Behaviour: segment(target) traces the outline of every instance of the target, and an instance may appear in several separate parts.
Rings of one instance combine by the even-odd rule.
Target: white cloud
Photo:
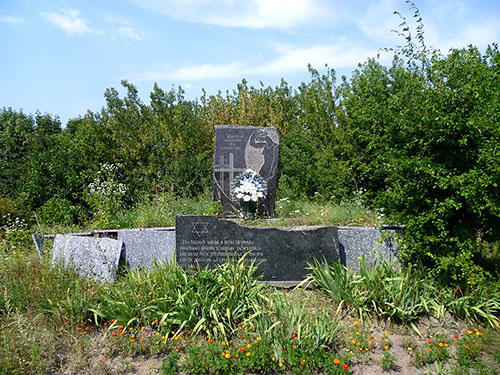
[[[461,48],[466,47],[471,44],[481,49],[485,49],[487,45],[500,40],[500,24],[494,20],[486,20],[481,23],[471,24],[465,26],[457,29],[452,37],[447,37],[442,34],[440,25],[430,23],[426,25],[426,32],[425,36],[427,44],[436,48],[440,49],[442,53],[446,54],[451,48]]]
[[[318,44],[304,48],[287,45],[276,45],[278,56],[271,60],[255,66],[238,61],[219,64],[204,64],[188,66],[178,69],[171,69],[168,65],[142,74],[141,79],[146,80],[160,81],[164,80],[185,81],[195,81],[205,79],[240,78],[254,75],[258,76],[265,75],[281,75],[306,71],[308,63],[317,68],[323,67],[326,63],[333,68],[355,68],[358,63],[376,55],[377,51],[372,49],[355,46],[344,41],[333,44]]]
[[[302,24],[318,23],[325,20],[328,14],[329,21],[336,17],[329,6],[325,5],[323,0],[250,0],[246,1],[220,0],[133,0],[139,5],[170,17],[186,21],[199,23],[233,27],[256,28],[268,28],[289,29]]]
[[[128,26],[123,26],[118,28],[117,32],[121,35],[133,40],[142,41],[142,38],[132,27]]]
[[[20,18],[15,17],[11,16],[4,16],[0,15],[0,22],[3,22],[13,24],[17,24],[22,22],[23,20]]]
[[[401,2],[396,0],[382,0],[375,3],[370,3],[365,13],[357,22],[357,26],[363,33],[367,37],[377,42],[392,45],[396,42],[399,42],[397,34],[391,30],[400,30],[399,25],[402,20],[396,15],[393,12],[401,7]]]
[[[85,19],[80,16],[80,11],[76,9],[66,9],[59,12],[48,13],[42,12],[41,15],[48,21],[52,24],[64,30],[67,34],[72,35],[81,35],[87,33],[94,33],[101,34],[101,31],[90,27]]]

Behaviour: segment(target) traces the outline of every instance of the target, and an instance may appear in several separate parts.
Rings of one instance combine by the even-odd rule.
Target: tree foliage
[[[283,197],[341,201],[350,199],[361,191],[367,204],[386,209],[394,221],[405,225],[404,255],[406,262],[423,264],[437,274],[450,276],[456,280],[478,283],[485,274],[477,262],[478,242],[499,240],[500,212],[500,57],[497,45],[492,45],[483,53],[473,46],[443,55],[424,44],[422,19],[417,9],[413,7],[416,27],[413,35],[407,20],[399,14],[404,44],[392,50],[395,58],[390,66],[385,66],[377,59],[371,59],[359,65],[350,78],[343,77],[337,86],[335,71],[327,66],[322,73],[309,66],[311,79],[294,90],[284,79],[277,87],[252,87],[244,80],[231,92],[203,96],[198,100],[186,100],[182,88],[165,91],[155,84],[148,104],[142,102],[134,85],[121,81],[126,93],[122,98],[115,88],[105,90],[106,106],[98,113],[91,112],[72,120],[62,129],[58,118],[47,114],[28,115],[8,109],[0,110],[0,201],[4,212],[22,209],[26,212],[38,212],[41,218],[53,217],[60,221],[85,220],[101,203],[88,199],[89,188],[105,165],[118,166],[112,183],[125,187],[109,212],[163,192],[181,196],[196,196],[211,189],[214,126],[223,124],[265,126],[275,126],[281,133],[281,177],[279,189]],[[58,212],[69,208],[70,216]]]

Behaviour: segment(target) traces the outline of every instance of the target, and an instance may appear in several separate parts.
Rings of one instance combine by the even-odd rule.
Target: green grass
[[[224,374],[250,373],[319,374],[348,374],[373,355],[384,369],[401,362],[394,357],[392,336],[384,334],[385,330],[404,332],[405,338],[396,347],[410,347],[415,366],[427,366],[452,373],[493,374],[500,366],[499,300],[500,283],[483,284],[481,288],[464,290],[442,285],[417,268],[398,269],[385,261],[369,266],[361,262],[360,273],[354,273],[337,264],[312,264],[309,288],[299,287],[289,291],[272,288],[258,280],[254,266],[245,264],[243,259],[231,261],[215,269],[181,269],[175,264],[158,264],[150,271],[139,270],[122,272],[113,284],[102,285],[86,280],[71,272],[50,266],[48,251],[42,260],[35,253],[28,230],[0,232],[0,374],[28,374],[72,372],[86,374],[131,372],[137,358],[165,358],[159,373]],[[340,206],[281,201],[276,208],[281,217],[273,221],[273,226],[343,224],[371,225],[376,223],[372,212],[355,204]],[[170,199],[165,198],[117,215],[116,222],[121,227],[173,225],[176,213],[201,214],[211,209],[210,200]],[[421,330],[420,322],[432,315],[442,319],[452,314],[456,325],[435,328],[432,334]],[[82,231],[88,228],[38,226],[35,231],[52,232]],[[449,349],[442,351],[438,339],[449,344]],[[265,225],[261,219],[251,225]],[[134,362],[127,362],[130,355],[135,356]]]

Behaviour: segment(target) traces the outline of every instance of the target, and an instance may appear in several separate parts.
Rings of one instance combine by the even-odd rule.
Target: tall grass
[[[476,290],[469,290],[466,295],[461,295],[460,290],[443,285],[431,278],[422,270],[412,267],[398,268],[384,260],[376,260],[371,266],[361,257],[359,273],[348,269],[339,263],[328,264],[317,261],[309,265],[311,272],[310,279],[334,301],[339,305],[338,309],[345,308],[349,311],[355,311],[361,320],[373,315],[380,318],[405,323],[412,323],[420,317],[429,314],[441,319],[446,312],[450,312],[472,324],[482,322],[496,328],[500,327],[499,314],[500,310],[499,287],[498,283],[486,285]]]
[[[173,330],[192,330],[194,334],[202,332],[210,336],[230,337],[237,327],[236,323],[242,321],[255,312],[268,292],[268,285],[258,282],[257,269],[254,264],[246,265],[246,256],[236,260],[228,259],[228,262],[213,269],[204,269],[184,270],[174,263],[168,264],[157,263],[151,271],[137,270],[128,272],[121,280],[102,289],[99,304],[92,310],[97,318],[104,320],[114,320],[116,325],[146,324],[156,320]]]

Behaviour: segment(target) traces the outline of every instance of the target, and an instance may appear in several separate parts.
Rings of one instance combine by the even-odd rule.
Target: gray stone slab
[[[42,251],[44,239],[42,234],[39,234],[35,233],[33,234],[32,235],[32,239],[34,243],[36,250],[40,258],[42,258]]]
[[[126,265],[133,269],[142,266],[146,269],[151,269],[155,261],[170,262],[173,258],[175,251],[175,230],[163,230],[155,231],[147,229],[139,229],[137,230],[118,230],[118,240],[122,240],[124,245],[123,247],[122,258],[124,258]]]
[[[69,267],[73,268],[82,276],[91,278],[97,281],[108,282],[115,279],[123,244],[121,240],[117,240],[106,238],[100,238],[64,235],[56,235],[53,246],[51,265],[61,264],[65,267]]]
[[[274,214],[276,188],[279,176],[279,153],[280,137],[276,127],[232,126],[222,125],[215,127],[216,138],[213,170],[214,186],[214,200],[221,203],[224,216],[236,216],[239,212],[239,204],[231,200],[230,187],[233,178],[247,169],[252,169],[266,180],[268,192],[267,197],[260,205],[258,211],[262,215],[273,216]]]
[[[338,236],[336,227],[321,227],[310,229],[303,228],[286,230],[274,228],[267,228],[245,227],[231,221],[222,219],[212,216],[176,216],[176,258],[179,265],[183,267],[188,267],[198,265],[202,267],[207,266],[211,267],[225,262],[228,254],[239,257],[248,252],[247,260],[259,263],[259,271],[262,275],[262,280],[269,281],[295,281],[300,282],[308,274],[307,263],[315,259],[332,262],[339,259]]]
[[[401,229],[384,229],[373,227],[338,227],[338,234],[340,255],[342,263],[352,270],[359,270],[359,258],[364,255],[368,264],[372,263],[377,259],[382,259],[398,262],[398,244],[397,237],[403,234]]]

